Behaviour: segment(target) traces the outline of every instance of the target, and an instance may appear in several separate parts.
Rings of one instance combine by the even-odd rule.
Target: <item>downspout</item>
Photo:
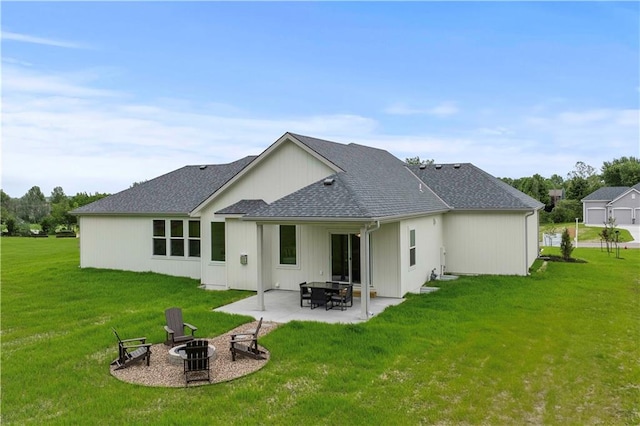
[[[380,222],[376,221],[374,225],[365,225],[363,235],[364,237],[362,243],[365,246],[360,250],[365,253],[364,260],[365,263],[364,268],[364,274],[363,285],[361,285],[361,319],[367,321],[371,313],[369,308],[370,304],[370,249],[370,234],[374,232],[380,228]]]
[[[524,234],[525,238],[525,249],[524,253],[525,259],[524,266],[525,264],[525,276],[529,275],[528,266],[528,225],[527,221],[528,217],[529,217],[535,214],[535,210],[532,210],[531,212],[525,215],[524,220],[524,226],[525,230]],[[539,242],[536,242],[536,244],[538,247],[538,253],[539,251]],[[536,241],[537,241],[537,237],[536,236]]]

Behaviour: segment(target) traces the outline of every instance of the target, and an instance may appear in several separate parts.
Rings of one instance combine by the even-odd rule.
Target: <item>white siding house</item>
[[[409,166],[386,151],[355,144],[342,144],[294,134],[286,133],[257,157],[247,157],[230,164],[188,166],[74,210],[79,217],[81,266],[155,272],[198,279],[209,289],[267,290],[274,288],[297,291],[301,281],[340,281],[373,288],[379,296],[400,298],[411,292],[418,292],[433,270],[437,273],[526,275],[538,252],[538,212],[544,205],[468,163],[421,166]]]

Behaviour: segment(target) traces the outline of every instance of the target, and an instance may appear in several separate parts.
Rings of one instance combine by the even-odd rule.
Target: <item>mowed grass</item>
[[[252,319],[212,312],[212,308],[248,295],[241,291],[207,292],[197,288],[197,281],[148,273],[79,269],[77,240],[2,238],[1,331],[2,424],[328,424],[332,425],[375,424],[640,424],[640,312],[640,250],[623,250],[620,260],[597,249],[575,249],[573,255],[589,263],[552,263],[529,277],[465,277],[444,284],[439,292],[408,296],[405,302],[389,309],[364,324],[348,325],[293,322],[282,326],[260,340],[273,356],[264,369],[232,382],[194,388],[152,388],[122,383],[109,374],[109,363],[118,352],[110,328],[114,326],[125,336],[145,335],[153,342],[163,341],[164,308],[181,305],[186,319],[199,327],[199,336],[214,336]]]
[[[578,236],[579,242],[600,242],[601,238],[600,234],[605,229],[604,226],[586,226],[582,223],[579,223],[578,230]],[[567,223],[545,224],[540,226],[539,237],[541,242],[543,239],[543,234],[549,232],[562,233],[565,228],[568,230],[574,244],[573,238],[575,238],[575,222],[569,222]],[[633,241],[633,238],[630,232],[626,229],[622,229],[615,227],[618,232],[618,243],[624,243]]]

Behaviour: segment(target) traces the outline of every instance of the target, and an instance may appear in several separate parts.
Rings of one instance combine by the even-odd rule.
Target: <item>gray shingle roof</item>
[[[582,201],[611,201],[630,189],[632,189],[629,187],[616,186],[618,187],[604,187],[600,188],[583,198]]]
[[[340,168],[344,171],[333,175],[334,181],[332,185],[324,185],[324,179],[286,196],[259,210],[249,216],[253,218],[323,218],[368,219],[448,210],[448,206],[444,203],[408,171],[403,162],[384,150],[353,144],[345,145],[299,135],[291,134],[295,138]]]
[[[249,156],[229,164],[200,166],[186,166],[156,178],[74,210],[71,214],[188,214],[251,162],[256,156]]]
[[[423,170],[418,166],[409,166],[411,170],[448,204],[455,209],[497,209],[526,210],[543,208],[544,204],[485,172],[470,163],[453,164],[427,165]]]
[[[288,134],[342,170],[330,177],[334,180],[327,186],[323,179],[267,205],[263,200],[242,200],[217,212],[221,214],[241,214],[253,219],[288,218],[366,220],[447,211],[451,209],[529,209],[543,207],[541,203],[470,164],[466,163],[457,168],[445,164],[437,171],[433,165],[421,170],[418,166],[410,167],[387,151],[356,144],[343,144],[290,133]],[[73,214],[189,214],[253,161],[256,157],[250,156],[229,164],[201,166],[187,166],[75,210]]]
[[[215,212],[217,214],[225,215],[234,214],[239,214],[241,215],[250,214],[268,205],[264,200],[242,200]]]

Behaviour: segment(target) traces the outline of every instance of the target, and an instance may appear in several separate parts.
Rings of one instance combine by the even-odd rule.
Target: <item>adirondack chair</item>
[[[188,323],[183,322],[182,311],[180,308],[174,307],[166,310],[165,314],[167,325],[164,326],[166,337],[165,345],[173,347],[178,344],[183,344],[195,339],[194,334],[197,329],[198,328]],[[191,333],[190,335],[185,333],[186,328],[190,329]]]
[[[118,358],[111,362],[111,366],[115,365],[117,370],[125,367],[131,363],[140,359],[146,359],[147,366],[150,366],[151,344],[146,342],[146,337],[135,338],[131,339],[121,339],[116,330],[113,327],[112,330],[118,341]]]
[[[195,381],[206,381],[210,382],[210,360],[211,356],[209,352],[208,340],[197,339],[187,342],[184,351],[183,361],[184,365],[184,372],[186,385]],[[206,376],[202,374],[206,372]]]
[[[230,350],[232,354],[232,361],[235,361],[237,355],[243,355],[255,359],[265,359],[265,352],[259,349],[257,344],[258,334],[262,324],[262,318],[260,318],[257,328],[254,330],[250,330],[244,333],[232,334],[230,344]]]

